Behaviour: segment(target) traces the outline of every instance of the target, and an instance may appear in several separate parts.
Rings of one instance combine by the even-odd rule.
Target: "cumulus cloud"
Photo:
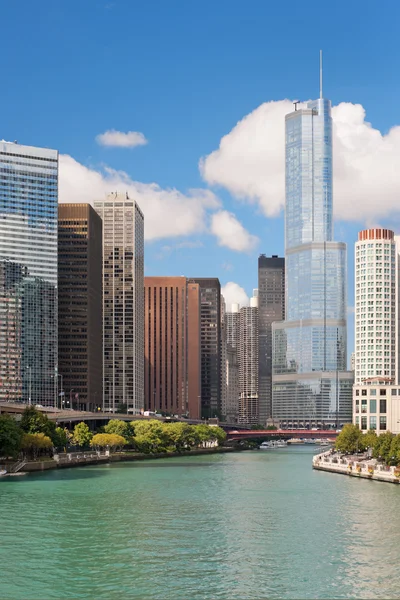
[[[121,147],[130,148],[147,144],[148,142],[143,133],[133,131],[123,132],[112,129],[105,132],[96,136],[96,140],[99,145],[111,147]]]
[[[238,284],[234,282],[229,282],[221,288],[221,292],[225,300],[226,304],[226,310],[230,313],[233,303],[237,303],[241,306],[247,306],[249,303],[249,298],[245,291],[243,287]]]
[[[396,126],[384,135],[367,121],[365,110],[360,104],[342,103],[333,108],[334,196],[335,216],[343,220],[368,221],[399,211],[400,169],[400,127]],[[277,216],[284,206],[284,116],[293,110],[293,103],[287,99],[263,104],[242,119],[220,142],[219,148],[200,160],[200,170],[204,180],[210,184],[225,187],[234,197],[259,204],[266,216]]]
[[[69,155],[60,155],[59,184],[59,202],[92,203],[96,200],[102,199],[109,193],[115,191],[128,192],[130,196],[137,201],[145,217],[145,240],[151,240],[189,235],[207,230],[208,211],[220,208],[220,202],[214,193],[209,190],[201,189],[193,189],[184,194],[175,189],[164,189],[154,183],[147,184],[134,181],[124,171],[117,171],[106,167],[100,171],[84,166]]]
[[[234,214],[225,210],[220,210],[212,215],[211,220],[211,231],[217,238],[219,246],[224,246],[232,250],[242,252],[248,252],[254,249],[258,241],[257,237],[249,233],[237,219]]]

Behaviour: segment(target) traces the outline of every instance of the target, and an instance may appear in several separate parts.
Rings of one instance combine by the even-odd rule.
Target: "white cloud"
[[[334,210],[337,217],[344,220],[372,221],[378,217],[382,218],[400,209],[400,127],[396,126],[384,135],[365,120],[365,111],[362,106],[349,103],[342,103],[333,108],[334,194]],[[200,160],[200,170],[204,180],[210,184],[225,187],[235,197],[259,204],[266,216],[276,216],[284,206],[284,116],[293,110],[292,101],[282,100],[263,104],[242,119],[220,142],[219,148]]]
[[[94,200],[102,199],[109,193],[113,191],[128,192],[131,197],[137,201],[145,216],[145,240],[151,240],[191,235],[206,231],[208,211],[217,209],[220,205],[220,201],[211,191],[203,189],[191,189],[186,195],[175,189],[164,189],[154,183],[147,184],[134,181],[123,171],[116,171],[106,167],[101,171],[86,167],[68,155],[60,155],[60,165],[59,198],[60,202],[88,203],[93,204]]]
[[[254,249],[254,248],[258,242],[258,238],[250,234],[237,219],[234,214],[225,210],[221,210],[211,216],[211,231],[217,238],[219,245],[227,247],[232,250],[242,252],[248,252]]]
[[[144,145],[146,145],[148,142],[143,133],[139,132],[132,131],[126,132],[121,132],[113,129],[105,132],[96,136],[96,140],[99,145],[111,147],[123,147],[128,148]]]
[[[226,304],[226,311],[230,312],[233,303],[237,303],[241,306],[247,306],[249,302],[249,298],[245,291],[243,287],[238,284],[234,282],[229,282],[221,288],[221,292],[225,300]]]

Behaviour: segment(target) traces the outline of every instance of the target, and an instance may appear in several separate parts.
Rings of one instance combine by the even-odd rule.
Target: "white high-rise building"
[[[144,217],[137,203],[125,194],[115,193],[109,195],[106,200],[94,202],[94,207],[103,220],[103,408],[114,412],[120,405],[126,405],[128,412],[135,413],[144,408]]]
[[[384,377],[388,382],[397,383],[398,379],[398,357],[397,334],[398,302],[397,253],[394,232],[387,229],[376,228],[360,231],[355,247],[355,384],[359,385],[374,377]]]
[[[238,353],[239,357],[239,387],[240,391],[239,402],[239,423],[253,424],[257,424],[259,420],[258,379],[258,290],[254,290],[249,307],[242,307],[240,310],[239,345]]]
[[[225,401],[226,405],[224,413],[228,422],[237,422],[239,411],[239,396],[240,392],[239,383],[239,355],[238,351],[239,347],[240,319],[239,304],[233,303],[230,312],[225,312],[224,319],[224,324],[226,348],[225,371],[225,376],[226,392]]]

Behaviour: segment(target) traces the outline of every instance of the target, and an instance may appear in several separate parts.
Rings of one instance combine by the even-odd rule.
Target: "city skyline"
[[[256,1],[244,23],[238,2],[212,7],[212,23],[207,17],[212,5],[208,0],[193,16],[151,9],[152,2],[147,6],[131,6],[125,2],[81,8],[79,23],[73,6],[59,7],[45,0],[37,10],[30,7],[21,21],[15,5],[4,7],[5,43],[10,45],[21,34],[31,46],[30,59],[17,47],[5,65],[4,77],[8,84],[1,101],[7,118],[0,137],[33,145],[55,147],[60,150],[60,200],[88,202],[118,188],[136,193],[146,219],[146,275],[172,275],[195,272],[201,276],[219,276],[222,287],[231,280],[244,289],[248,298],[256,284],[255,259],[262,253],[283,255],[283,215],[280,211],[283,194],[283,128],[275,124],[292,108],[291,99],[305,100],[318,95],[318,51],[324,50],[324,89],[332,100],[336,150],[334,169],[337,221],[335,237],[348,243],[349,284],[353,281],[353,243],[360,228],[378,225],[399,231],[396,191],[399,183],[395,166],[399,152],[395,132],[388,131],[400,122],[393,100],[398,84],[392,77],[399,52],[393,42],[394,26],[400,7],[393,5],[390,23],[376,7],[359,11],[356,6],[347,7],[346,28],[340,8],[332,6],[306,19],[301,7],[292,2],[290,23],[283,8]],[[23,102],[24,88],[19,73],[28,73],[28,84],[39,81],[32,103]],[[127,90],[109,101],[103,95],[105,76],[109,88]],[[136,22],[141,33],[131,41],[125,29],[130,22]],[[39,49],[34,40],[35,25],[44,27]],[[219,245],[219,241],[242,248],[255,243],[248,253]],[[353,319],[353,287],[349,285],[349,316]],[[349,325],[349,350],[353,349],[353,326]],[[42,74],[47,67],[54,75],[51,83]],[[293,59],[301,49],[301,70]],[[250,235],[241,230],[235,235],[237,220]],[[376,34],[380,43],[371,45],[368,40]],[[201,172],[197,166],[201,157],[206,157]],[[240,149],[241,164],[232,162]],[[281,22],[285,22],[285,35],[279,34]],[[150,43],[155,52],[141,52]],[[122,32],[112,39],[110,29]],[[265,37],[263,23],[270,24]],[[207,52],[204,52],[204,34],[207,38]],[[377,32],[384,24],[385,36]],[[60,71],[53,64],[66,65]]]

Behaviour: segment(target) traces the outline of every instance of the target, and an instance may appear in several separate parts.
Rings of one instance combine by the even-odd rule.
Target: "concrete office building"
[[[263,254],[258,258],[258,304],[259,338],[259,418],[260,424],[265,424],[267,420],[273,418],[272,407],[272,323],[285,320],[285,259],[277,256],[267,257]]]
[[[145,410],[164,412],[171,414],[186,415],[193,419],[200,419],[201,381],[201,342],[200,319],[200,288],[198,284],[190,281],[185,277],[145,277],[144,282],[145,329],[144,342],[145,366],[144,370]]]
[[[102,345],[102,219],[89,204],[60,204],[58,208],[58,317],[59,393],[62,381],[64,394],[60,398],[60,405],[81,409],[96,410],[102,407],[102,368],[103,364]]]
[[[58,151],[22,145],[1,141],[0,146],[0,381],[0,401],[20,401],[54,407],[57,401],[58,335],[57,300],[57,239],[58,183]]]
[[[259,420],[258,372],[258,338],[259,334],[258,327],[258,301],[256,289],[250,301],[250,306],[240,308],[239,343],[238,355],[239,361],[239,409],[238,422],[244,424],[258,424]]]
[[[137,203],[126,194],[112,193],[104,200],[95,202],[94,207],[102,219],[103,227],[103,308],[103,405],[105,410],[114,412],[120,405],[130,413],[137,413],[144,408],[144,232],[144,217]]]
[[[222,400],[221,387],[222,383],[221,368],[221,290],[218,278],[191,278],[190,281],[199,284],[200,288],[201,304],[201,415],[206,418],[217,416],[221,416],[222,410]]]

